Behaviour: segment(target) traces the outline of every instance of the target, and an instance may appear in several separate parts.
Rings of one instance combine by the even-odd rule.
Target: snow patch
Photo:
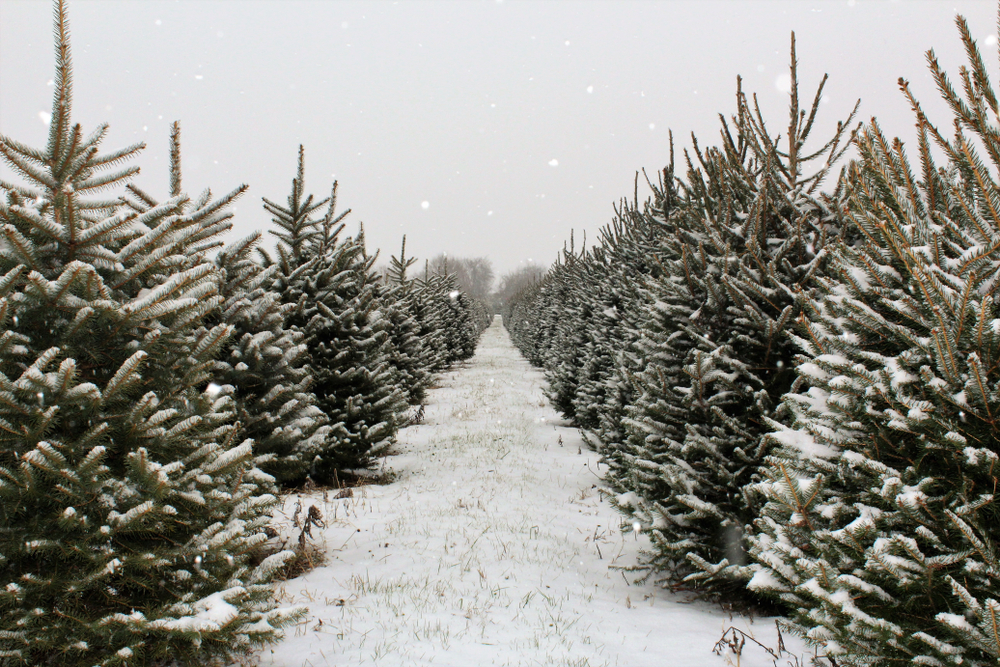
[[[806,458],[817,458],[832,459],[838,455],[838,451],[824,444],[817,442],[811,433],[799,430],[786,429],[770,434],[771,438],[783,445],[797,450]]]
[[[789,590],[777,578],[771,570],[767,569],[758,569],[746,585],[751,590],[762,592],[767,591],[783,592]]]
[[[151,624],[162,629],[184,632],[217,632],[235,620],[239,614],[238,609],[223,597],[243,589],[231,589],[227,591],[214,593],[193,604],[195,614],[174,619],[157,621]]]

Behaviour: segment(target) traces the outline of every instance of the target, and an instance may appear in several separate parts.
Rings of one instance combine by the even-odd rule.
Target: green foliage
[[[416,262],[416,258],[406,258],[404,235],[399,258],[392,256],[387,274],[383,299],[388,320],[391,341],[390,362],[410,405],[418,405],[422,403],[434,369],[440,368],[443,362],[433,344],[432,337],[440,337],[437,329],[429,331],[427,337],[422,337],[418,317],[418,298],[413,281],[407,278],[407,270]]]
[[[105,125],[86,138],[70,121],[71,73],[65,4],[57,1],[55,95],[48,145],[41,151],[0,136],[0,155],[28,184],[2,183],[0,262],[0,488],[0,661],[6,665],[136,665],[171,660],[190,665],[212,658],[232,659],[272,640],[297,614],[274,607],[272,580],[289,553],[277,554],[255,566],[250,558],[266,538],[263,530],[274,503],[273,479],[254,467],[251,440],[241,440],[232,397],[211,391],[216,359],[232,333],[232,326],[207,322],[223,303],[220,271],[202,258],[228,224],[219,213],[242,189],[212,203],[209,192],[193,203],[175,186],[169,201],[135,207],[122,199],[87,199],[94,192],[121,185],[138,167],[118,167],[142,148],[141,144],[100,156]]]
[[[795,420],[769,438],[784,448],[771,459],[768,478],[754,489],[768,499],[751,540],[755,574],[749,585],[790,604],[790,627],[824,649],[839,664],[995,665],[999,659],[997,626],[1000,568],[996,552],[1000,514],[995,497],[998,431],[995,414],[1000,406],[1000,322],[995,304],[1000,251],[998,106],[983,61],[962,17],[957,21],[971,66],[961,71],[962,95],[958,94],[930,51],[930,69],[954,115],[955,135],[948,140],[928,119],[902,79],[900,85],[914,108],[919,132],[919,173],[914,173],[900,140],[889,142],[874,121],[855,142],[860,153],[847,178],[848,214],[858,238],[836,247],[830,277],[823,280],[823,296],[808,313],[799,342],[804,353],[797,369],[805,385],[785,399]],[[945,155],[943,167],[936,162],[932,144]]]
[[[421,280],[416,281],[422,329],[439,332],[430,336],[437,338],[444,364],[449,365],[472,358],[482,331],[488,326],[492,318],[485,303],[466,294],[459,286],[455,275],[447,272],[446,265],[441,272],[427,275]]]
[[[225,273],[221,292],[226,299],[219,315],[220,320],[234,327],[234,334],[223,351],[216,372],[217,382],[233,395],[244,434],[255,441],[256,465],[282,483],[289,483],[303,479],[309,465],[321,452],[329,436],[328,419],[317,405],[317,400],[311,389],[313,380],[306,365],[308,350],[301,333],[286,326],[286,321],[294,305],[281,303],[279,294],[269,289],[276,267],[264,268],[251,257],[261,235],[257,233],[234,243],[216,256],[215,263]]]
[[[741,490],[755,479],[769,445],[760,438],[770,430],[769,421],[779,415],[781,397],[791,386],[795,348],[789,333],[813,293],[816,276],[822,275],[827,247],[839,232],[835,197],[819,195],[819,188],[848,145],[850,117],[811,155],[806,150],[826,79],[819,85],[809,110],[800,109],[794,37],[791,52],[791,83],[787,148],[769,133],[759,108],[737,87],[737,112],[729,123],[723,122],[721,147],[702,150],[695,141],[695,159],[689,156],[683,197],[664,225],[671,230],[661,238],[663,274],[651,286],[656,302],[648,312],[636,346],[646,363],[632,376],[637,397],[627,408],[627,439],[622,448],[625,472],[615,483],[638,497],[624,509],[649,528],[654,550],[647,554],[643,567],[665,584],[736,602],[745,590],[740,568],[747,563],[742,538],[744,527],[756,517],[757,506]]]
[[[310,464],[310,474],[321,479],[331,478],[339,470],[369,467],[374,455],[392,445],[407,405],[406,396],[391,365],[392,346],[378,278],[372,269],[376,257],[366,254],[363,236],[341,240],[344,218],[349,212],[336,214],[336,182],[329,198],[314,203],[312,195],[303,195],[304,151],[300,148],[297,174],[285,208],[265,199],[265,208],[273,214],[279,240],[277,261],[265,256],[265,263],[276,268],[272,289],[281,295],[282,302],[291,305],[289,327],[302,334],[308,349],[307,362],[317,403],[330,422],[326,440]],[[326,204],[328,213],[321,219],[311,219],[311,214]]]
[[[737,113],[722,125],[721,146],[686,153],[687,177],[676,177],[672,158],[645,204],[624,202],[595,248],[582,253],[566,252],[541,283],[514,299],[505,317],[514,340],[531,360],[545,368],[554,407],[591,433],[609,465],[608,482],[621,494],[615,505],[647,531],[654,546],[638,567],[665,585],[728,599],[742,595],[743,529],[755,516],[755,507],[740,489],[753,480],[767,450],[760,442],[792,381],[795,349],[788,332],[808,300],[829,243],[838,236],[837,201],[818,190],[848,145],[850,119],[840,124],[825,143],[807,153],[824,84],[820,84],[809,110],[800,109],[793,37],[788,142],[771,135],[757,106],[737,87]]]
[[[328,435],[325,417],[316,405],[316,398],[309,389],[312,381],[305,363],[307,350],[300,333],[287,329],[285,323],[295,306],[281,303],[280,294],[270,290],[277,267],[264,268],[252,258],[262,234],[256,233],[229,246],[216,254],[213,262],[221,271],[220,294],[224,300],[220,308],[206,318],[209,325],[223,323],[233,326],[233,334],[221,350],[214,372],[215,392],[232,396],[244,437],[254,440],[255,464],[283,484],[304,479],[308,465],[320,453]],[[189,247],[189,261],[204,262],[208,251],[222,245],[215,237],[219,230],[228,230],[231,213],[218,203],[208,203],[208,192],[201,196],[212,213],[205,231],[197,236],[198,245]],[[170,139],[170,196],[179,195],[182,179],[179,123],[174,122]],[[152,196],[130,184],[122,201],[141,214],[159,204]]]

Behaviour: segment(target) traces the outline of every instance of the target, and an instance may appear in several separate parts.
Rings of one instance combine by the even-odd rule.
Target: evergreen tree
[[[420,335],[420,325],[417,318],[417,305],[412,282],[406,275],[408,269],[416,262],[416,258],[407,258],[405,254],[405,239],[404,235],[399,258],[392,256],[386,278],[387,284],[383,299],[389,324],[391,344],[390,362],[406,393],[410,405],[418,405],[422,402],[431,379],[431,371],[438,363],[433,350]]]
[[[571,243],[570,247],[564,249],[562,258],[551,269],[549,278],[542,287],[541,292],[544,298],[539,317],[545,339],[544,348],[540,351],[542,364],[546,371],[546,395],[558,411],[572,421],[575,416],[574,404],[579,382],[579,373],[585,358],[586,333],[593,317],[593,306],[589,291],[581,290],[580,286],[590,264],[586,252],[577,254]]]
[[[388,320],[382,314],[378,279],[372,268],[376,258],[366,254],[362,233],[358,238],[341,240],[342,220],[351,211],[336,214],[336,182],[329,198],[314,203],[313,196],[304,194],[304,150],[300,147],[297,173],[285,208],[265,199],[265,209],[272,213],[277,230],[271,230],[279,239],[276,262],[265,256],[265,264],[278,266],[273,289],[281,294],[283,302],[295,305],[288,323],[304,335],[309,354],[308,363],[313,379],[312,389],[331,427],[326,445],[311,465],[311,474],[328,479],[339,470],[368,467],[372,456],[392,444],[406,408],[406,398],[390,365],[391,345]],[[312,219],[312,214],[326,204],[328,213],[321,219]]]
[[[214,215],[242,192],[240,188],[210,205],[207,196],[191,205],[182,193],[139,214],[114,199],[87,199],[92,192],[117,186],[137,172],[138,167],[115,168],[143,148],[141,143],[100,156],[106,125],[86,137],[71,122],[71,76],[68,25],[63,1],[55,3],[57,75],[48,144],[41,151],[0,136],[0,155],[28,184],[1,183],[0,307],[0,479],[0,662],[11,665],[131,665],[173,661],[191,665],[209,658],[233,659],[274,638],[296,615],[274,608],[272,578],[291,553],[276,554],[255,567],[250,557],[266,539],[263,530],[276,499],[267,492],[274,480],[253,466],[252,441],[240,441],[232,398],[214,392],[214,361],[231,333],[229,325],[201,326],[221,305],[219,272],[197,256],[226,224]]]
[[[412,294],[415,318],[419,328],[419,337],[424,348],[424,355],[423,359],[425,367],[433,373],[441,371],[449,365],[448,341],[446,336],[447,326],[436,295],[436,289],[431,285],[426,270],[424,279],[415,278],[412,282]]]
[[[225,300],[218,319],[234,327],[234,334],[223,351],[216,374],[219,382],[232,389],[244,435],[255,440],[256,465],[284,484],[301,480],[312,461],[323,453],[331,429],[311,390],[313,380],[306,365],[308,350],[301,333],[287,327],[286,322],[295,305],[282,303],[279,294],[269,289],[276,267],[264,268],[251,257],[260,237],[260,232],[234,243],[216,256],[215,264],[225,272],[221,293]]]
[[[472,357],[481,332],[489,324],[483,322],[482,312],[478,320],[474,315],[475,302],[459,289],[455,275],[447,272],[447,264],[442,272],[426,276],[420,287],[426,304],[428,324],[441,332],[443,357],[446,366]]]
[[[560,413],[585,430],[586,439],[614,463],[619,443],[623,440],[622,423],[633,393],[629,372],[644,365],[631,351],[649,299],[648,280],[660,270],[658,237],[662,232],[660,221],[642,212],[652,204],[638,205],[638,175],[634,200],[621,202],[611,223],[601,230],[600,242],[594,247],[575,252],[572,234],[569,246],[537,285],[530,285],[505,303],[503,320],[514,342],[530,362],[545,369],[549,396]],[[672,165],[664,171],[672,185]]]
[[[264,268],[251,257],[261,235],[256,233],[231,245],[215,255],[214,264],[224,272],[220,293],[224,300],[222,307],[207,319],[208,324],[226,323],[234,328],[233,336],[225,343],[214,373],[219,393],[231,395],[235,399],[236,414],[246,438],[254,439],[255,464],[284,484],[303,479],[307,467],[322,450],[329,430],[309,388],[311,381],[305,363],[307,349],[300,334],[284,327],[294,305],[281,303],[281,295],[269,289],[277,267]],[[182,171],[179,123],[173,123],[170,140],[170,196],[181,194]],[[143,213],[159,205],[155,198],[130,183],[123,202],[137,212]],[[224,208],[215,208],[207,231],[228,223],[233,214]],[[211,243],[202,243],[187,256],[193,261],[203,261],[208,250],[222,244],[213,238]]]
[[[600,303],[594,308],[601,316],[590,330],[593,337],[593,350],[585,364],[575,405],[577,418],[582,427],[593,429],[597,445],[608,463],[614,467],[621,444],[626,436],[624,426],[627,416],[626,409],[635,399],[634,374],[646,366],[646,361],[636,346],[648,310],[654,303],[650,287],[662,274],[665,246],[661,239],[669,229],[664,225],[676,203],[678,182],[674,175],[674,161],[671,135],[670,161],[661,173],[659,185],[655,185],[646,179],[654,195],[640,206],[638,199],[638,176],[632,203],[624,199],[617,208],[614,221],[601,232],[601,247],[606,253],[600,264],[606,277],[599,282]]]
[[[737,87],[737,114],[722,126],[722,147],[703,150],[695,143],[695,159],[690,158],[684,200],[666,223],[673,233],[663,235],[663,275],[654,285],[655,305],[649,310],[637,348],[645,363],[633,377],[637,390],[636,400],[627,408],[629,437],[623,454],[626,472],[615,483],[629,492],[619,503],[629,516],[648,527],[654,550],[646,555],[642,567],[670,587],[692,587],[700,593],[730,600],[745,589],[739,570],[745,563],[743,528],[755,518],[757,509],[740,490],[752,481],[768,449],[761,441],[784,393],[790,389],[795,348],[789,332],[813,291],[815,277],[822,269],[826,246],[838,233],[836,202],[820,196],[819,187],[847,146],[848,123],[842,123],[820,149],[809,155],[803,150],[812,130],[825,80],[819,85],[810,110],[800,110],[793,34],[788,148],[781,147],[768,131],[760,112]]]
[[[888,141],[874,120],[857,140],[859,158],[849,169],[847,210],[858,239],[836,246],[832,276],[823,280],[823,298],[809,311],[799,342],[804,353],[798,367],[801,387],[785,399],[794,420],[770,437],[783,447],[771,460],[767,480],[755,487],[768,500],[750,543],[755,562],[750,588],[779,597],[790,606],[789,627],[822,649],[840,665],[906,664],[985,666],[1000,660],[1000,564],[996,551],[1000,525],[997,501],[997,412],[1000,405],[1000,329],[996,306],[1000,258],[998,103],[979,52],[962,17],[956,19],[971,64],[961,72],[961,96],[929,51],[930,70],[954,115],[955,135],[949,141],[932,125],[902,79],[900,83],[917,116],[920,168],[915,174],[900,140]],[[931,144],[942,151],[947,163],[939,167]]]

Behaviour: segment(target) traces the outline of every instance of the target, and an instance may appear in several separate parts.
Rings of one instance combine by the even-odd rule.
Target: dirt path
[[[649,586],[630,586],[624,573],[608,566],[633,564],[644,538],[619,533],[620,517],[601,499],[598,456],[583,445],[576,431],[563,425],[542,394],[543,378],[518,354],[498,321],[485,332],[476,356],[468,364],[445,374],[430,395],[423,423],[404,430],[386,468],[397,474],[393,484],[355,488],[353,497],[337,500],[320,492],[302,496],[302,506],[317,505],[328,521],[319,538],[328,551],[327,564],[287,583],[282,601],[309,606],[310,618],[262,656],[262,664],[284,667],[319,667],[329,665],[597,665],[696,667],[727,664],[711,650],[731,620],[711,606],[683,604],[679,598]],[[772,622],[741,623],[767,644],[775,644]],[[742,666],[773,664],[748,649]],[[290,516],[297,498],[291,497],[284,508]]]

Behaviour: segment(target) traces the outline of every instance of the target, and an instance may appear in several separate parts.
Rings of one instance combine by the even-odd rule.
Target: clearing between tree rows
[[[603,497],[599,456],[584,445],[578,432],[564,423],[544,397],[542,373],[530,367],[511,343],[498,317],[484,334],[473,360],[446,373],[430,392],[423,421],[402,431],[394,453],[385,460],[385,470],[396,477],[390,484],[355,487],[350,497],[336,499],[337,492],[320,490],[286,497],[283,511],[288,535],[297,502],[303,514],[314,504],[325,516],[326,527],[312,531],[328,558],[325,565],[287,582],[278,596],[281,603],[308,605],[308,618],[262,656],[261,665],[276,667],[320,667],[328,665],[605,665],[693,667],[736,664],[734,656],[715,655],[712,648],[730,625],[752,632],[764,645],[777,646],[773,620],[733,617],[708,604],[692,603],[652,585],[630,585],[635,575],[614,568],[636,564],[636,551],[649,545],[645,537],[619,532],[620,517]],[[762,649],[748,645],[738,663],[745,667],[773,664]],[[785,638],[800,657],[801,645]]]

